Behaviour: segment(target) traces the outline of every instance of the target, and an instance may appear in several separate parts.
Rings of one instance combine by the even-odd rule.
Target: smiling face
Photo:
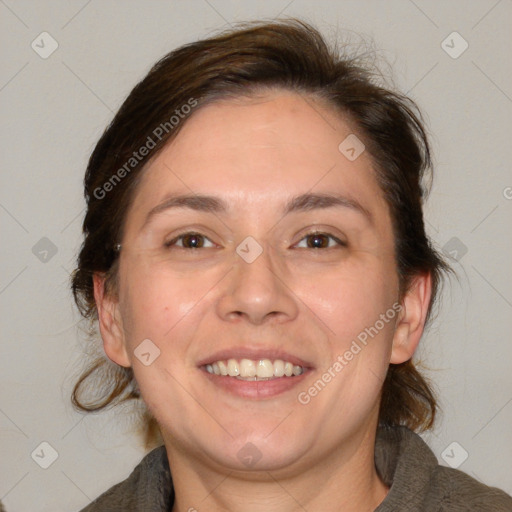
[[[409,359],[420,336],[401,315],[389,313],[400,298],[390,213],[376,180],[371,158],[366,150],[352,162],[337,148],[355,128],[311,98],[289,92],[277,91],[257,97],[217,102],[200,108],[186,123],[177,137],[148,165],[127,216],[121,250],[117,298],[103,297],[101,278],[94,280],[106,355],[119,364],[133,367],[143,398],[162,429],[168,452],[185,454],[217,467],[247,469],[247,454],[257,469],[300,469],[341,452],[346,454],[364,438],[372,439],[377,423],[380,390],[389,364]],[[273,377],[266,380],[246,380],[208,372],[236,372]],[[366,344],[353,342],[371,327]],[[281,375],[292,366],[292,376]]]

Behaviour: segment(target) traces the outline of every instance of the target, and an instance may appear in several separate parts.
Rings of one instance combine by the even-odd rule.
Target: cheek
[[[304,283],[304,300],[317,314],[329,328],[332,334],[340,341],[354,339],[366,328],[372,327],[377,321],[380,330],[387,335],[392,335],[391,321],[395,313],[392,308],[398,297],[398,287],[396,273],[393,267],[388,268],[384,265],[378,264],[370,265],[362,263],[354,263],[339,270],[326,273],[324,277],[318,276],[310,283]],[[379,320],[387,313],[386,321],[384,327]]]
[[[200,299],[205,293],[205,282],[199,278],[187,279],[180,279],[173,273],[161,267],[157,269],[136,265],[125,269],[126,275],[122,292],[122,310],[124,334],[135,376],[145,403],[158,420],[162,417],[161,409],[171,405],[174,415],[188,406],[187,395],[183,393],[182,386],[187,380],[188,368],[184,366],[188,348],[198,325],[198,316],[204,306]],[[142,342],[146,343],[144,352],[149,354],[150,364],[146,365],[139,357],[141,353],[140,347]]]
[[[393,271],[386,274],[381,266],[365,266],[361,268],[354,266],[323,281],[318,281],[308,297],[315,312],[329,328],[329,355],[320,373],[318,388],[305,390],[306,400],[314,396],[318,403],[311,404],[319,410],[329,410],[332,417],[329,421],[335,432],[339,424],[345,422],[347,417],[365,417],[376,405],[389,364],[395,323],[398,316],[397,305],[398,290]],[[325,383],[326,393],[320,391]]]
[[[181,320],[189,314],[197,306],[208,289],[209,279],[199,272],[182,278],[163,264],[152,266],[135,263],[125,269],[125,280],[121,283],[122,309],[123,323],[129,345],[136,343],[139,338],[148,338],[163,341],[171,331],[179,331]]]

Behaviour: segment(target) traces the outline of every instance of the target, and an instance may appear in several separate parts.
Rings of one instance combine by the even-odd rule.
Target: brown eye
[[[200,248],[204,246],[204,238],[202,235],[194,234],[187,234],[182,237],[182,242],[184,247],[189,248]]]
[[[315,234],[313,235],[308,235],[307,240],[308,238],[308,240],[307,244],[309,248],[324,248],[329,246],[329,237],[323,234]]]
[[[191,232],[189,233],[185,233],[181,235],[166,243],[165,246],[169,248],[174,247],[185,249],[196,249],[208,247],[213,247],[213,243],[205,236],[198,233]],[[211,245],[204,245],[208,243]]]
[[[336,245],[345,247],[347,245],[336,237],[327,233],[310,233],[305,236],[297,245],[297,247],[311,249],[323,249],[332,248],[336,246]],[[334,244],[331,242],[334,241]]]

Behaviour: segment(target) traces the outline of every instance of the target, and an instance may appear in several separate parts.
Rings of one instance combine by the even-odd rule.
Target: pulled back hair
[[[318,31],[302,21],[287,20],[268,23],[253,23],[210,38],[182,46],[163,57],[133,89],[99,140],[89,160],[84,181],[87,209],[83,225],[84,238],[72,278],[72,289],[76,303],[83,317],[94,325],[97,319],[97,310],[94,298],[93,275],[97,273],[106,276],[106,293],[116,293],[117,257],[115,246],[122,238],[124,220],[146,162],[157,154],[180,130],[187,121],[186,114],[210,102],[223,98],[246,96],[266,89],[283,89],[319,99],[350,122],[365,145],[373,161],[377,179],[390,210],[395,238],[395,256],[401,292],[405,292],[414,276],[430,273],[432,281],[432,297],[428,313],[429,317],[438,294],[442,273],[449,268],[432,246],[425,232],[422,207],[427,192],[424,183],[431,181],[432,170],[430,148],[420,112],[413,100],[381,84],[381,77],[363,64],[357,56],[345,55],[346,50],[328,46]],[[380,425],[404,425],[417,432],[433,427],[436,412],[436,400],[429,384],[410,360],[401,364],[390,364],[383,386],[379,419]],[[80,411],[95,411],[140,397],[132,370],[112,363],[103,353],[90,361],[73,388],[72,402]],[[154,419],[147,410],[142,419],[148,447],[157,443],[158,429]],[[149,152],[136,153],[139,148],[150,147]]]

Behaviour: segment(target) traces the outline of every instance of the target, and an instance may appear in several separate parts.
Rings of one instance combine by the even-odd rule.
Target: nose
[[[272,260],[270,249],[264,249],[260,256],[255,260],[249,263],[242,258],[236,255],[233,269],[228,275],[224,283],[224,288],[217,302],[217,314],[225,321],[237,322],[243,319],[252,324],[259,325],[268,322],[283,323],[294,319],[298,313],[298,299],[288,283],[284,265]]]

